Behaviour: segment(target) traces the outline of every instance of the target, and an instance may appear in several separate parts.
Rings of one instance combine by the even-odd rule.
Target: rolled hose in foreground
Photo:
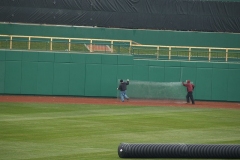
[[[232,159],[240,159],[240,145],[235,145],[227,144],[229,145],[221,144],[137,144],[121,143],[118,147],[118,154],[120,158],[211,158]]]

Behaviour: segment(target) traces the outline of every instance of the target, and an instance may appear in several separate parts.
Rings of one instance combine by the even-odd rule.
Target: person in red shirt
[[[195,86],[193,86],[195,85],[191,83],[190,80],[187,80],[187,83],[182,82],[183,86],[184,86],[187,88],[187,92],[186,99],[188,104],[190,102],[189,97],[191,100],[192,104],[196,104],[195,103],[193,96],[193,91]]]

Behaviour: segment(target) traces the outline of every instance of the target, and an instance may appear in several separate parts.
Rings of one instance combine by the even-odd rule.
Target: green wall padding
[[[69,95],[78,96],[84,96],[85,90],[85,74],[86,76],[85,69],[85,64],[77,63],[68,64],[70,65],[70,70],[69,87]]]
[[[38,52],[22,52],[22,59],[23,61],[27,61],[38,62]]]
[[[198,68],[212,68],[213,64],[214,63],[206,62],[198,62],[197,65]]]
[[[69,64],[67,63],[54,63],[54,75],[53,80],[54,78],[53,83],[53,95],[68,95],[69,93]]]
[[[5,74],[5,61],[0,61],[0,93],[4,93],[4,89],[5,83],[4,84]]]
[[[181,72],[181,68],[177,67],[165,67],[165,82],[180,82]]]
[[[101,64],[102,63],[102,59],[100,54],[87,54],[85,55],[86,59],[86,63],[91,64]]]
[[[130,79],[130,81],[133,77],[133,66],[131,65],[118,65],[118,69],[117,74],[118,72],[117,79],[124,79],[122,80]]]
[[[5,61],[6,57],[5,51],[1,51],[0,49],[0,61]]]
[[[53,79],[54,71],[53,62],[39,62],[38,65],[38,71],[37,88],[37,94],[44,95],[53,95]]]
[[[181,66],[181,62],[179,61],[165,61],[165,67],[180,67]]]
[[[210,100],[218,100],[220,99],[224,101],[227,101],[228,96],[227,92],[228,94],[228,69],[223,69],[213,68],[212,73],[213,71],[212,76],[212,99]]]
[[[146,60],[133,60],[133,56],[119,55],[84,54],[70,53],[40,52],[21,52],[23,51],[8,52],[0,51],[3,55],[0,61],[0,94],[22,94],[45,95],[58,95],[81,96],[104,97],[115,97],[120,94],[116,89],[119,84],[119,79],[130,79],[130,84],[135,81],[138,85],[139,82],[160,82],[156,84],[166,84],[163,82],[174,82],[174,85],[180,85],[179,87],[185,91],[186,94],[185,88],[180,84],[183,81],[189,80],[195,84],[194,96],[195,100],[240,101],[240,64],[230,63],[191,62]]]
[[[76,63],[85,63],[85,59],[86,55],[84,54],[71,54],[71,62]]]
[[[102,64],[112,64],[116,65],[118,62],[118,56],[114,55],[102,55]]]
[[[6,60],[9,61],[21,61],[22,59],[22,52],[20,51],[5,51],[6,56]]]
[[[71,54],[60,53],[56,53],[54,54],[55,58],[55,62],[69,63],[71,60]]]
[[[240,69],[240,65],[238,64],[231,64],[231,62],[228,66],[229,69]]]
[[[149,60],[134,60],[134,65],[141,65],[148,66],[149,64]]]
[[[196,68],[197,66],[197,62],[193,62],[192,61],[188,62],[181,62],[181,67],[191,67],[192,69],[192,67]]]
[[[37,85],[38,69],[38,63],[34,62],[22,62],[22,71],[21,88],[21,94],[33,94],[37,93]]]
[[[196,83],[196,81],[197,77],[196,79],[197,73],[197,68],[193,67],[182,67],[180,73],[181,71],[180,80],[179,80],[180,82],[184,81],[189,80],[194,83]]]
[[[4,83],[5,87],[4,86],[5,91],[3,91],[7,94],[20,94],[21,92],[21,78],[22,62],[20,61],[6,61],[5,66],[5,79]]]
[[[117,81],[117,67],[118,69],[117,65],[102,64],[104,65],[102,65],[101,78],[101,96],[112,97],[114,95],[116,95],[116,88],[118,87],[115,82]]]
[[[165,61],[161,61],[151,60],[153,61],[149,61],[149,66],[159,66],[164,67],[165,65]]]
[[[197,68],[197,72],[196,89],[196,96],[198,99],[211,100],[212,98],[212,68]]]
[[[121,65],[132,65],[133,63],[133,57],[131,56],[118,56],[118,64]]]
[[[133,68],[133,79],[143,81],[148,81],[149,79],[149,68],[148,66],[140,65],[134,65]]]
[[[51,52],[39,52],[39,62],[53,62],[54,60],[54,54]]]
[[[149,81],[156,82],[164,82],[165,76],[165,71],[164,67],[150,66],[149,67]]]
[[[227,100],[230,101],[240,101],[240,82],[239,84],[240,80],[240,69],[232,69],[228,70],[228,96]]]
[[[213,63],[212,66],[214,68],[219,68],[228,69],[228,63]]]
[[[86,74],[85,91],[85,96],[101,96],[101,74],[102,74],[101,72],[102,68],[101,64],[86,64]]]

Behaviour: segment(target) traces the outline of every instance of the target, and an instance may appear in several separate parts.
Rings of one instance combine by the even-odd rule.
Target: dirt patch
[[[190,107],[211,108],[225,108],[240,109],[240,103],[222,102],[214,102],[202,101],[198,101],[194,102],[197,104],[193,105],[191,104],[187,104],[183,101],[179,101],[161,100],[143,100],[131,99],[127,101],[123,102],[116,98],[96,98],[76,97],[72,97],[52,96],[28,96],[5,95],[1,95],[0,98],[0,102],[14,102],[35,103],[60,103],[81,104],[92,104],[121,105],[142,106],[169,106]]]

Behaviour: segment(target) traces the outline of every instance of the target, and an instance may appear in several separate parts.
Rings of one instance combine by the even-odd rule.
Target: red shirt
[[[185,86],[187,88],[187,92],[192,92],[193,91],[195,86],[193,85],[195,84],[191,84],[190,81],[187,81],[187,83],[182,83],[184,87]]]

